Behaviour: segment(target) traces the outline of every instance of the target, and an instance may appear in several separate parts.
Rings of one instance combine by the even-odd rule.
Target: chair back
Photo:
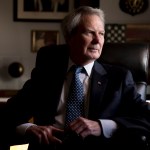
[[[105,43],[103,48],[102,53],[98,61],[101,61],[107,63],[113,64],[121,66],[128,68],[131,72],[133,76],[133,78],[137,86],[138,93],[140,93],[143,100],[146,100],[147,87],[148,79],[149,61],[149,44],[147,43]]]

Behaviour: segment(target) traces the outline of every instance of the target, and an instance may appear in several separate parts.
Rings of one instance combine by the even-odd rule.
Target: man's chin
[[[92,56],[88,57],[88,60],[93,61],[99,58],[98,56]]]

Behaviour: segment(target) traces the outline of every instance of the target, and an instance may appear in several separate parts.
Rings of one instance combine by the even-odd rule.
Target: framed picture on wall
[[[46,46],[53,44],[59,44],[59,31],[42,30],[41,30],[32,30],[31,33],[31,51],[33,52],[37,52],[41,47]]]
[[[14,0],[14,21],[61,21],[68,13],[69,12],[74,8],[74,0]]]

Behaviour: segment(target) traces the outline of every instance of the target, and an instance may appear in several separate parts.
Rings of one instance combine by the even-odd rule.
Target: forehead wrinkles
[[[79,24],[81,26],[79,27],[90,28],[90,27],[94,28],[94,29],[99,31],[100,30],[104,30],[104,25],[102,21],[99,16],[95,15],[90,15],[92,14],[88,15],[84,15],[81,20]]]

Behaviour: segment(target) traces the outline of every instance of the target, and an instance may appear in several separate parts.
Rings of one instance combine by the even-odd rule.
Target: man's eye
[[[104,36],[106,34],[103,32],[98,33],[102,36]]]
[[[93,35],[93,32],[91,31],[86,31],[85,34],[88,35]]]
[[[86,31],[85,34],[92,34],[92,32],[90,31]]]

